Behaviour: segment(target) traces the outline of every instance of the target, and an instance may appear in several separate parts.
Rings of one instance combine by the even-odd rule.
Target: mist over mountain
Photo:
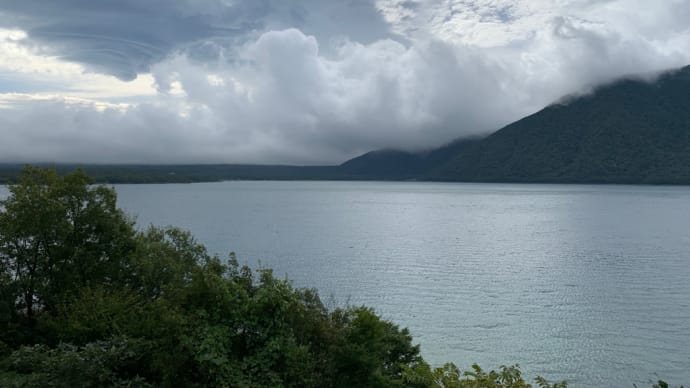
[[[509,125],[484,138],[459,140],[443,147],[423,153],[413,153],[393,151],[374,151],[351,160],[339,167],[352,177],[365,178],[505,182],[663,183],[690,183],[690,66],[664,74],[653,82],[630,78],[599,87],[590,94],[564,100]]]
[[[607,0],[291,0],[201,0],[95,1],[83,0],[0,1],[0,163],[121,164],[155,165],[188,164],[333,165],[378,148],[416,152],[437,147],[458,138],[486,135],[567,95],[580,93],[628,74],[656,73],[690,64],[690,1]]]
[[[257,165],[248,164],[154,165],[120,165],[57,164],[58,172],[67,172],[81,166],[98,181],[115,183],[190,182],[244,179],[249,180],[408,180],[490,182],[599,183],[653,184],[690,184],[690,66],[665,73],[652,81],[641,77],[626,78],[597,88],[585,95],[568,97],[484,137],[461,138],[440,147],[422,152],[413,152],[387,149],[372,151],[338,165],[324,166]],[[0,182],[10,182],[21,169],[21,164],[0,166]]]

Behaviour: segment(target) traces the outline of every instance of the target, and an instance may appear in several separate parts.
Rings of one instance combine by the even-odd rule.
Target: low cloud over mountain
[[[690,4],[682,1],[647,2],[642,0],[570,1],[437,0],[267,1],[89,1],[77,0],[29,1],[9,0],[0,6],[0,161],[116,162],[220,162],[321,164],[336,163],[369,150],[383,148],[420,149],[433,147],[459,137],[490,132],[567,94],[588,92],[593,86],[627,74],[649,74],[690,63]]]

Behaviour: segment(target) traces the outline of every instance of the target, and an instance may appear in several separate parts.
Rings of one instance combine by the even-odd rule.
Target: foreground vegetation
[[[287,280],[276,279],[268,269],[255,271],[239,265],[232,253],[226,262],[210,254],[187,233],[175,228],[136,230],[133,221],[117,208],[114,189],[91,185],[92,180],[80,171],[59,177],[53,170],[26,168],[18,182],[10,187],[10,197],[0,203],[0,387],[263,387],[530,387],[516,366],[486,372],[476,365],[465,373],[452,364],[434,369],[423,360],[408,331],[378,317],[369,307],[326,308],[314,290],[294,288]],[[542,378],[535,379],[536,387],[563,388],[565,383],[551,384]]]

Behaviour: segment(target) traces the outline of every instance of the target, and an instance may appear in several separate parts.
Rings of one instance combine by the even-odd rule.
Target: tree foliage
[[[117,288],[129,271],[129,259],[134,248],[134,234],[133,223],[116,206],[116,197],[113,190],[101,186],[92,187],[90,178],[80,171],[60,178],[54,171],[27,167],[17,184],[11,185],[9,198],[1,202],[0,223],[0,278],[4,280],[0,291],[4,296],[2,309],[9,315],[26,319],[28,327],[35,325],[37,313],[56,315],[60,304],[71,298],[85,287]]]
[[[349,179],[425,180],[496,182],[615,183],[654,184],[690,184],[690,65],[660,76],[653,82],[631,79],[623,80],[597,88],[589,94],[558,102],[511,124],[485,137],[460,139],[436,149],[420,152],[410,152],[385,150],[371,152],[345,162],[337,170]]]

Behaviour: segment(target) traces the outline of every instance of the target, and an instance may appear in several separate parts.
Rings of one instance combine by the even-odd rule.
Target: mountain
[[[471,139],[454,142],[441,148],[421,153],[413,153],[394,151],[375,151],[348,161],[340,166],[341,170],[361,179],[410,179],[456,181],[516,182],[633,183],[668,184],[690,184],[690,66],[661,75],[655,82],[647,82],[637,79],[625,79],[599,88],[590,94],[549,106],[538,112],[509,125],[482,139]]]
[[[227,180],[430,180],[439,181],[591,183],[690,184],[690,66],[661,75],[653,83],[637,79],[626,79],[598,88],[588,95],[569,98],[511,124],[486,137],[458,140],[439,148],[417,153],[392,150],[373,151],[336,166],[187,165],[56,165],[58,172],[63,174],[80,166],[99,182],[130,183],[193,182]],[[13,182],[21,169],[21,164],[0,164],[0,183]]]

